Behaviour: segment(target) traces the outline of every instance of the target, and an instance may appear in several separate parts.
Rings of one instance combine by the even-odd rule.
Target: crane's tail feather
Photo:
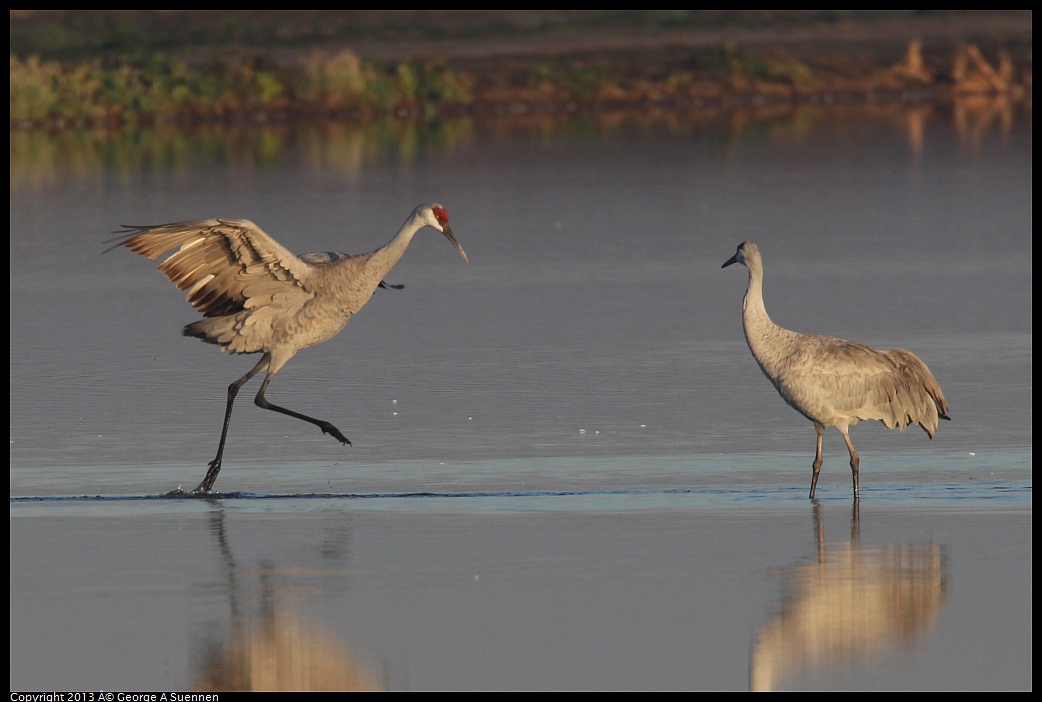
[[[937,430],[939,419],[952,420],[948,414],[948,404],[937,380],[924,362],[911,352],[904,349],[893,349],[885,353],[897,366],[898,374],[894,379],[895,398],[903,399],[895,409],[904,416],[899,424],[902,428],[907,424],[919,424],[932,440]]]

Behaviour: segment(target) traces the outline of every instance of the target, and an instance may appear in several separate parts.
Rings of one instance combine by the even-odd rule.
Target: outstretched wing
[[[187,300],[206,317],[225,316],[258,305],[279,295],[310,297],[308,282],[314,268],[277,242],[251,221],[212,219],[172,223],[153,227],[127,226],[118,233],[130,235],[118,244],[150,259],[155,259],[173,249],[178,249],[157,268],[180,289],[187,292]]]

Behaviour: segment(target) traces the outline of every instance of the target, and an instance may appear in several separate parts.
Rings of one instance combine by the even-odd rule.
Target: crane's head
[[[425,226],[429,226],[443,233],[448,240],[462,257],[465,262],[469,263],[468,257],[461,246],[456,239],[448,223],[449,217],[447,211],[439,204],[433,203],[421,205],[417,210],[417,215]]]
[[[748,267],[747,261],[752,258],[759,258],[759,253],[758,248],[753,242],[745,241],[738,246],[736,253],[732,257],[722,264],[721,268],[727,267],[736,263],[740,263]]]

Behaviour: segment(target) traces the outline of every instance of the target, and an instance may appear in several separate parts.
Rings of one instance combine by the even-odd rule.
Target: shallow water
[[[11,688],[16,689],[184,689],[219,685],[217,675],[292,659],[289,644],[336,652],[361,689],[1031,689],[1031,118],[921,107],[916,110],[820,110],[749,121],[635,120],[488,125],[463,122],[381,134],[318,126],[217,130],[116,141],[12,137],[11,236]],[[196,485],[215,449],[226,385],[255,363],[178,335],[194,313],[151,263],[122,250],[100,255],[103,240],[120,225],[216,216],[252,219],[293,250],[367,251],[385,243],[417,202],[444,203],[472,265],[466,266],[439,235],[421,232],[389,279],[405,290],[381,290],[338,338],[300,354],[272,381],[270,400],[336,423],[355,444],[345,448],[304,423],[255,408],[247,385],[236,406],[217,498],[162,499],[167,490]],[[952,419],[932,442],[918,429],[890,433],[874,422],[851,431],[862,458],[860,510],[853,514],[847,453],[837,432],[828,432],[817,502],[808,501],[813,426],[783,403],[749,356],[739,322],[745,270],[719,268],[743,239],[756,240],[764,254],[766,308],[782,326],[912,349],[928,363],[950,399]],[[828,602],[850,602],[865,618],[851,623]],[[876,592],[908,593],[888,610]]]

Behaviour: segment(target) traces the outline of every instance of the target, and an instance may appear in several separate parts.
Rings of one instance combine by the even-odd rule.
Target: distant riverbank
[[[492,116],[567,111],[697,108],[799,103],[950,99],[970,95],[1031,102],[1031,11],[848,12],[800,11],[763,12],[661,11],[325,11],[252,12],[144,11],[17,11],[11,14],[11,129],[103,128],[214,122],[286,121],[301,119],[367,120],[387,117]]]

